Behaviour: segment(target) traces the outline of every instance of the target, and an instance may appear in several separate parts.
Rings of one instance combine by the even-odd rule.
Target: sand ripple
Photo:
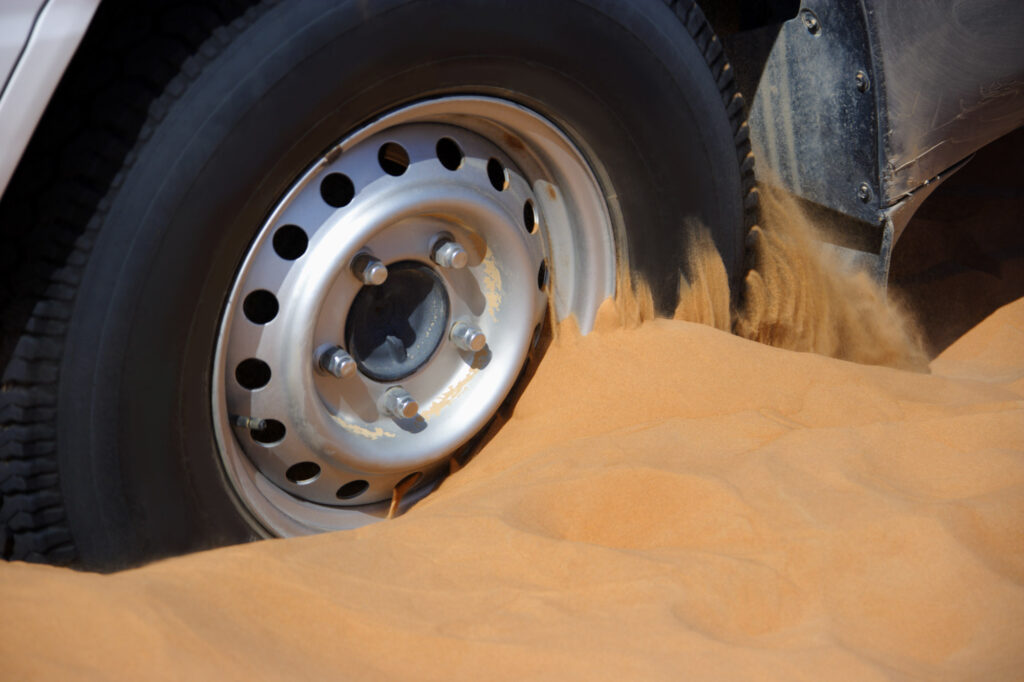
[[[511,419],[471,464],[450,478],[438,492],[398,519],[353,532],[222,549],[105,577],[19,564],[0,565],[0,676],[4,679],[523,679],[1020,679],[1024,659],[1024,300],[999,311],[931,364],[932,375],[867,366],[764,346],[695,324],[661,320],[633,330],[605,330],[582,339],[567,335],[553,346]]]

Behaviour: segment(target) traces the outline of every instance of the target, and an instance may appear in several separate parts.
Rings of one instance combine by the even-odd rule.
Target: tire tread
[[[154,11],[153,3],[141,3],[133,10],[131,1],[105,3],[90,29],[40,125],[0,205],[0,239],[5,246],[0,258],[0,459],[0,558],[63,565],[74,564],[77,554],[64,509],[57,464],[56,406],[60,363],[77,290],[94,241],[120,184],[136,159],[136,150],[203,68],[262,8],[246,0],[165,1]]]
[[[738,90],[732,67],[729,63],[721,42],[714,33],[704,14],[695,0],[665,0],[688,31],[701,51],[717,85],[733,131],[737,162],[741,173],[744,213],[744,236],[756,225],[759,218],[759,203],[754,170],[754,158],[749,137],[749,127],[746,121],[746,108],[743,96]]]

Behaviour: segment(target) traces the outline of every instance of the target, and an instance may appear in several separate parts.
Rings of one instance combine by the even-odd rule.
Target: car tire
[[[14,303],[27,311],[8,338],[0,406],[0,536],[4,557],[109,570],[164,556],[275,534],[253,518],[221,456],[210,389],[217,372],[214,361],[229,295],[261,226],[290,187],[349,133],[413,104],[460,96],[495,98],[535,112],[565,134],[592,164],[612,225],[617,268],[650,284],[658,312],[672,313],[692,224],[707,225],[733,284],[742,281],[745,237],[757,205],[744,110],[722,49],[695,3],[619,0],[571,1],[391,0],[374,3],[309,1],[258,4],[238,16],[212,13],[174,26],[198,46],[170,41],[149,49],[160,58],[141,64],[123,55],[120,80],[103,84],[107,93],[138,79],[139,68],[169,73],[158,93],[142,87],[134,103],[147,117],[127,144],[105,144],[116,106],[96,113],[101,123],[76,132],[64,149],[86,150],[87,167],[60,168],[45,196],[49,202],[78,201],[76,216],[44,227],[18,254],[40,283],[21,289]],[[17,215],[24,193],[4,199],[3,216]],[[58,261],[41,244],[54,239],[68,244]],[[27,187],[31,168],[19,171],[14,187]]]

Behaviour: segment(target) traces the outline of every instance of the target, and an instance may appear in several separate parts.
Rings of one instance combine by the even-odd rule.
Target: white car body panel
[[[7,77],[0,97],[0,196],[5,190],[44,111],[88,27],[101,0],[4,0],[0,9],[0,77]]]
[[[0,7],[0,95],[5,87],[9,76],[20,56],[33,26],[45,0],[6,0]]]

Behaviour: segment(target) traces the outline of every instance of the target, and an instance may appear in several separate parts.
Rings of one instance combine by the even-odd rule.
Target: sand
[[[147,679],[703,679],[816,680],[935,679],[1003,680],[1024,678],[1024,299],[999,310],[931,362],[931,374],[865,365],[762,345],[713,328],[676,320],[654,320],[634,329],[616,328],[605,315],[598,331],[584,338],[565,332],[552,346],[510,419],[478,455],[425,500],[396,519],[351,532],[251,544],[187,556],[108,576],[23,564],[0,564],[0,679]]]
[[[698,223],[684,226],[691,239],[681,270],[680,286],[673,318],[708,325],[764,344],[868,364],[927,372],[929,359],[924,336],[911,310],[903,303],[902,291],[896,295],[879,285],[874,276],[844,260],[826,244],[834,226],[810,218],[784,189],[762,183],[760,187],[760,224],[751,228],[746,240],[746,275],[733,291],[725,267],[707,229]],[[649,283],[628,273],[620,273],[613,323],[630,329],[656,317]]]

